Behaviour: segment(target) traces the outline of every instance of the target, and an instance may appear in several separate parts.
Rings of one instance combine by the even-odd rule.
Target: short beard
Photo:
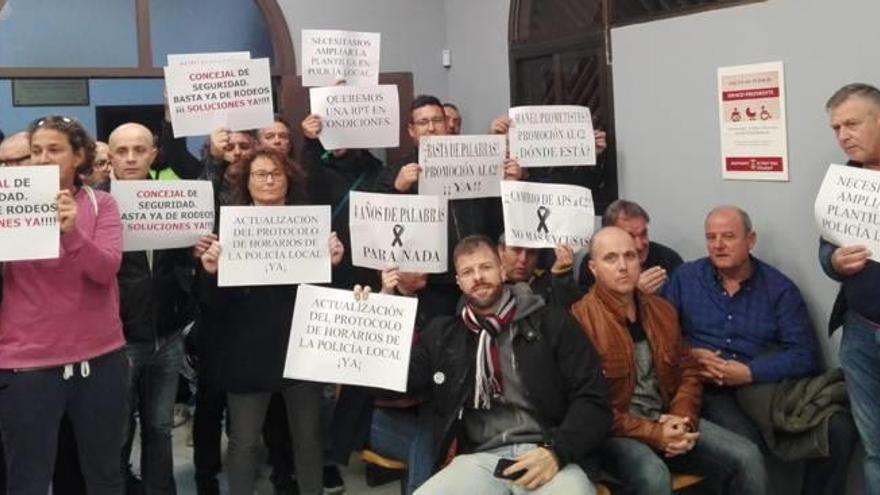
[[[468,305],[475,310],[483,311],[491,308],[497,304],[501,298],[503,293],[503,284],[499,284],[494,289],[485,299],[481,300],[474,297],[468,294],[465,294],[465,298]]]

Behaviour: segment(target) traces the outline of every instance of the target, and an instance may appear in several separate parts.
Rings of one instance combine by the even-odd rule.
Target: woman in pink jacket
[[[81,184],[79,173],[88,173],[94,159],[95,144],[80,123],[65,117],[50,116],[31,123],[29,131],[32,163],[39,165],[58,164],[60,171],[60,190],[57,196],[60,254],[58,259],[10,262],[2,265],[3,290],[0,305],[0,425],[6,457],[9,493],[45,495],[51,482],[60,420],[65,413],[70,418],[77,442],[81,465],[89,494],[123,494],[120,458],[127,404],[128,363],[121,349],[124,343],[119,314],[116,276],[121,260],[122,234],[118,207],[110,195]]]

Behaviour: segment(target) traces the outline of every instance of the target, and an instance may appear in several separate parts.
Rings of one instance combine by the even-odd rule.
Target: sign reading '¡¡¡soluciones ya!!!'
[[[368,193],[352,191],[350,195],[350,224],[352,248],[353,265],[380,270],[395,266],[404,272],[443,273],[447,271],[447,202],[445,198],[434,196]]]
[[[591,191],[585,187],[555,184],[544,184],[514,181],[503,181],[501,186],[503,211],[505,230],[505,241],[507,245],[529,248],[552,248],[560,244],[569,246],[576,250],[587,245],[593,233],[595,218],[594,206]]]
[[[822,238],[838,246],[862,245],[869,249],[873,260],[880,262],[880,172],[872,170],[832,164],[828,169],[815,202],[815,216]]]
[[[550,105],[548,106],[526,106],[510,108],[509,113],[511,124],[508,134],[510,150],[510,157],[516,159],[522,167],[596,165],[595,140],[590,109],[586,107],[571,105]]]
[[[197,59],[182,65],[170,65],[164,68],[169,110],[175,137],[208,135],[217,128],[227,128],[232,131],[257,129],[271,125],[273,120],[272,90],[268,58],[248,60],[231,60],[209,63],[198,63]]]
[[[111,192],[119,207],[123,228],[123,251],[132,251],[179,248],[195,246],[201,236],[212,232],[214,223],[213,187],[210,181],[187,180],[173,181],[139,180],[117,180],[112,183]]]
[[[331,264],[329,248],[329,240],[331,232],[330,206],[221,206],[219,237],[221,252],[218,269],[218,286],[278,285],[304,283],[329,283],[331,279]]]
[[[58,258],[60,251],[59,241],[60,233],[57,221],[58,213],[56,196],[59,189],[59,167],[55,165],[41,166],[0,167],[0,262],[7,261],[46,259]],[[83,189],[80,194],[87,194]]]
[[[302,285],[297,292],[284,372],[286,378],[383,388],[405,392],[407,385],[407,374],[418,300],[415,298],[371,293],[366,301],[356,301],[351,291]]]

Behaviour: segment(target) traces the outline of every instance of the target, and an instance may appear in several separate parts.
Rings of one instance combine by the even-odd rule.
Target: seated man
[[[627,231],[634,239],[642,270],[638,282],[638,288],[645,293],[657,293],[667,281],[669,275],[683,263],[681,256],[674,250],[664,245],[650,240],[648,236],[648,225],[650,218],[647,212],[637,203],[623,199],[619,199],[610,204],[607,208],[602,218],[602,227],[615,226]],[[581,289],[584,293],[593,285],[594,279],[592,274],[582,261],[587,258],[585,252],[582,258],[578,259],[575,264],[576,273],[575,277]]]
[[[416,492],[421,495],[470,493],[489,494],[519,493],[525,488],[539,494],[579,495],[596,493],[583,467],[594,466],[592,455],[607,435],[611,419],[607,398],[607,387],[601,375],[596,353],[573,319],[562,309],[546,305],[523,285],[505,286],[500,260],[491,239],[472,235],[461,240],[453,251],[456,279],[467,303],[458,316],[436,318],[421,335],[412,352],[409,375],[409,392],[431,392],[432,399],[436,465],[442,464],[455,440],[460,454]]]
[[[499,237],[498,250],[507,283],[514,283],[523,282],[529,285],[534,294],[542,296],[547,304],[556,304],[564,308],[570,307],[581,295],[572,275],[573,255],[571,248],[561,245],[555,249],[555,255],[553,264],[549,270],[541,270],[537,268],[541,250],[532,248],[526,248],[506,245],[504,234]]]
[[[612,438],[604,443],[602,455],[607,469],[621,481],[629,493],[651,495],[671,492],[670,470],[716,478],[726,486],[728,494],[766,494],[766,476],[760,452],[754,443],[699,417],[702,389],[696,361],[691,357],[682,341],[676,312],[672,306],[658,296],[637,291],[640,268],[637,247],[629,233],[616,227],[604,227],[591,239],[589,268],[597,281],[587,295],[572,307],[572,313],[592,342],[600,356],[605,376],[609,383],[613,411]]]
[[[821,372],[816,338],[801,294],[792,281],[776,269],[751,255],[757,237],[747,213],[735,206],[720,206],[710,212],[705,219],[705,235],[708,257],[684,264],[676,270],[662,293],[679,311],[683,334],[692,348],[691,352],[700,364],[700,375],[705,384],[702,413],[704,417],[748,438],[768,452],[765,432],[755,422],[747,402],[739,399],[744,390],[744,385],[774,383],[811,376]],[[787,459],[809,459],[806,468],[803,493],[844,493],[848,466],[855,440],[855,430],[850,414],[825,408],[814,412],[817,428],[811,431],[815,441],[784,453]],[[780,456],[780,450],[774,447],[773,452]]]

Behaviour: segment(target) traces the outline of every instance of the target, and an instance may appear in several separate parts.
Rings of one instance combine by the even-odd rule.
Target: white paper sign
[[[447,202],[445,198],[434,196],[368,193],[352,191],[350,195],[350,223],[353,265],[381,270],[395,264],[403,272],[443,273],[447,271]]]
[[[493,197],[499,196],[506,150],[506,140],[504,135],[468,135],[464,136],[424,136],[419,141],[419,164],[422,168],[418,183],[419,194],[444,196],[450,199]]]
[[[584,187],[569,185],[535,183],[516,181],[503,181],[501,186],[504,223],[505,227],[505,241],[506,245],[530,248],[552,248],[559,244],[569,245],[576,250],[587,245],[593,233],[595,212],[591,191]]]
[[[527,106],[510,108],[509,113],[511,124],[508,134],[511,158],[517,159],[522,167],[532,167],[590,165],[596,165],[595,142],[590,109],[582,106],[568,105],[549,105],[547,106]]]
[[[380,66],[380,33],[327,30],[302,30],[302,83],[304,87],[321,86],[332,86],[342,79],[349,86],[378,86]]]
[[[717,72],[723,179],[788,181],[788,166],[784,74],[782,62],[768,63],[719,68]]]
[[[399,145],[400,118],[397,85],[381,85],[372,87],[356,87],[340,86],[310,89],[310,98],[311,112],[322,117],[322,128],[319,138],[325,149],[353,149],[395,147]]]
[[[873,260],[880,261],[880,172],[873,170],[832,164],[828,169],[815,202],[815,217],[822,237],[837,246],[864,245],[871,251]]]
[[[58,258],[60,253],[59,242],[60,231],[57,221],[57,207],[56,196],[59,190],[59,167],[56,165],[41,166],[0,167],[0,261],[48,259]]]
[[[375,387],[406,392],[409,361],[418,300],[414,298],[394,296],[374,293],[365,301],[355,301],[352,291],[301,285],[297,293],[283,377],[313,381]]]
[[[220,62],[208,65],[202,64],[168,66],[164,68],[169,108],[175,137],[207,135],[217,128],[224,127],[234,131],[255,129],[270,126],[273,122],[272,90],[268,58]]]
[[[194,246],[201,235],[212,233],[214,222],[213,186],[209,181],[188,180],[172,181],[140,180],[117,180],[112,183],[111,192],[119,207],[123,226],[123,251],[132,251],[179,248]]]
[[[221,206],[219,236],[222,250],[218,270],[218,286],[269,285],[308,283],[329,283],[331,279],[331,266],[329,246],[331,216],[329,205],[316,206]]]
[[[250,60],[250,53],[247,51],[241,51],[237,52],[222,52],[200,53],[176,54],[167,54],[167,65],[207,65],[232,61],[239,60]]]

